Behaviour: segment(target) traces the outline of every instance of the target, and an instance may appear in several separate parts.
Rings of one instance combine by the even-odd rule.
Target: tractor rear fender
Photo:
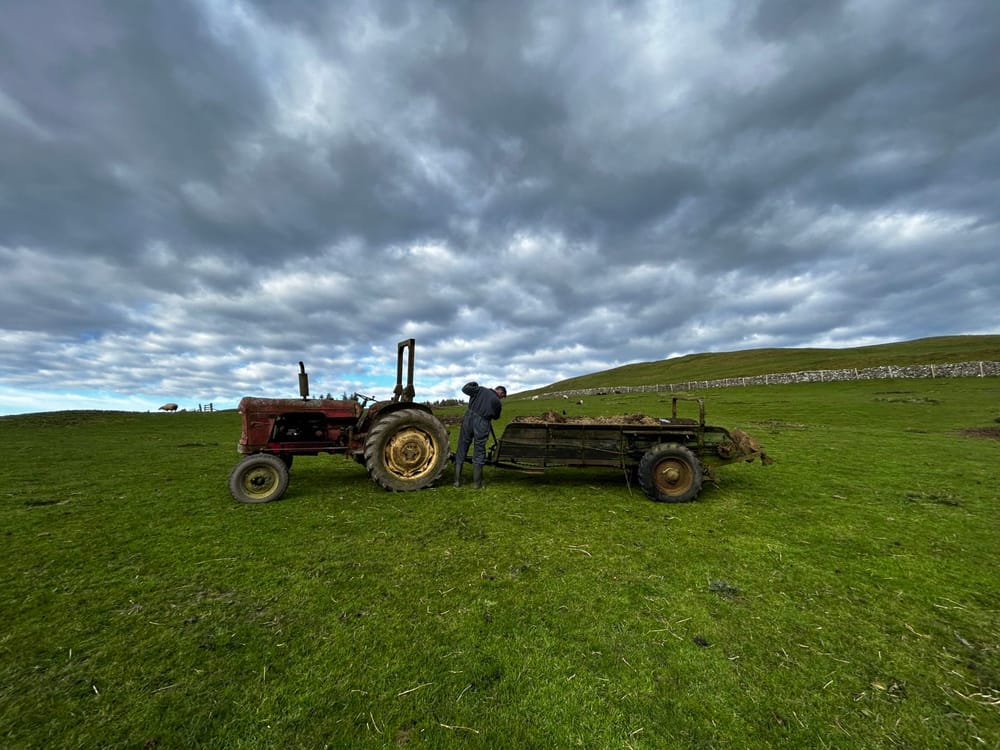
[[[360,462],[364,463],[364,443],[367,435],[378,421],[393,413],[402,410],[419,410],[433,415],[432,409],[426,405],[413,402],[380,401],[374,404],[369,408],[353,431],[353,435],[351,440],[353,457]]]
[[[356,429],[360,433],[367,433],[375,422],[389,414],[404,409],[417,409],[429,413],[433,413],[431,408],[425,404],[401,402],[383,401],[372,405],[364,416]]]

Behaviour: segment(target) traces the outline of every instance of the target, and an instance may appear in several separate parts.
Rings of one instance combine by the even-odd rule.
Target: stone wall
[[[947,364],[892,366],[830,370],[817,370],[709,380],[660,385],[622,386],[558,391],[546,395],[550,397],[573,397],[603,395],[614,393],[673,392],[745,386],[772,385],[820,382],[837,382],[863,380],[894,379],[975,377],[1000,377],[1000,361],[980,361]]]

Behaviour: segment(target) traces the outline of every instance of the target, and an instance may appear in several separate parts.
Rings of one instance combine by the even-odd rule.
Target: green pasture
[[[98,748],[987,748],[1000,746],[1000,440],[968,435],[966,428],[1000,429],[1000,378],[793,385],[705,391],[709,423],[746,430],[761,441],[777,463],[726,466],[693,504],[654,504],[616,471],[558,470],[537,477],[488,468],[486,489],[440,487],[392,495],[370,483],[362,467],[339,456],[297,459],[285,499],[259,507],[233,503],[225,487],[240,430],[237,413],[56,413],[0,419],[0,748]],[[669,393],[571,400],[506,400],[504,420],[549,409],[595,415],[670,413]]]
[[[815,348],[786,348],[754,349],[732,352],[701,353],[650,362],[625,365],[621,367],[568,379],[535,392],[609,387],[665,384],[813,370],[861,369],[870,367],[945,364],[1000,359],[1000,335],[966,335],[937,337],[887,344],[841,349]]]

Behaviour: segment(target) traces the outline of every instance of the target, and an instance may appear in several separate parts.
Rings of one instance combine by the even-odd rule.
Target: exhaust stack
[[[298,376],[300,396],[304,399],[309,399],[309,388],[308,375],[305,370],[304,364],[301,360],[299,363],[300,369]]]

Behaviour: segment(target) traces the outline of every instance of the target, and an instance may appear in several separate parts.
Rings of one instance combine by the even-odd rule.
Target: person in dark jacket
[[[501,400],[506,397],[506,387],[498,386],[492,389],[482,387],[473,380],[462,387],[462,392],[469,397],[469,405],[463,419],[459,435],[458,446],[455,456],[455,474],[454,487],[460,487],[462,466],[467,457],[470,444],[474,446],[473,455],[473,487],[477,489],[482,487],[483,466],[486,460],[486,443],[491,430],[491,422],[499,418],[502,410]]]

